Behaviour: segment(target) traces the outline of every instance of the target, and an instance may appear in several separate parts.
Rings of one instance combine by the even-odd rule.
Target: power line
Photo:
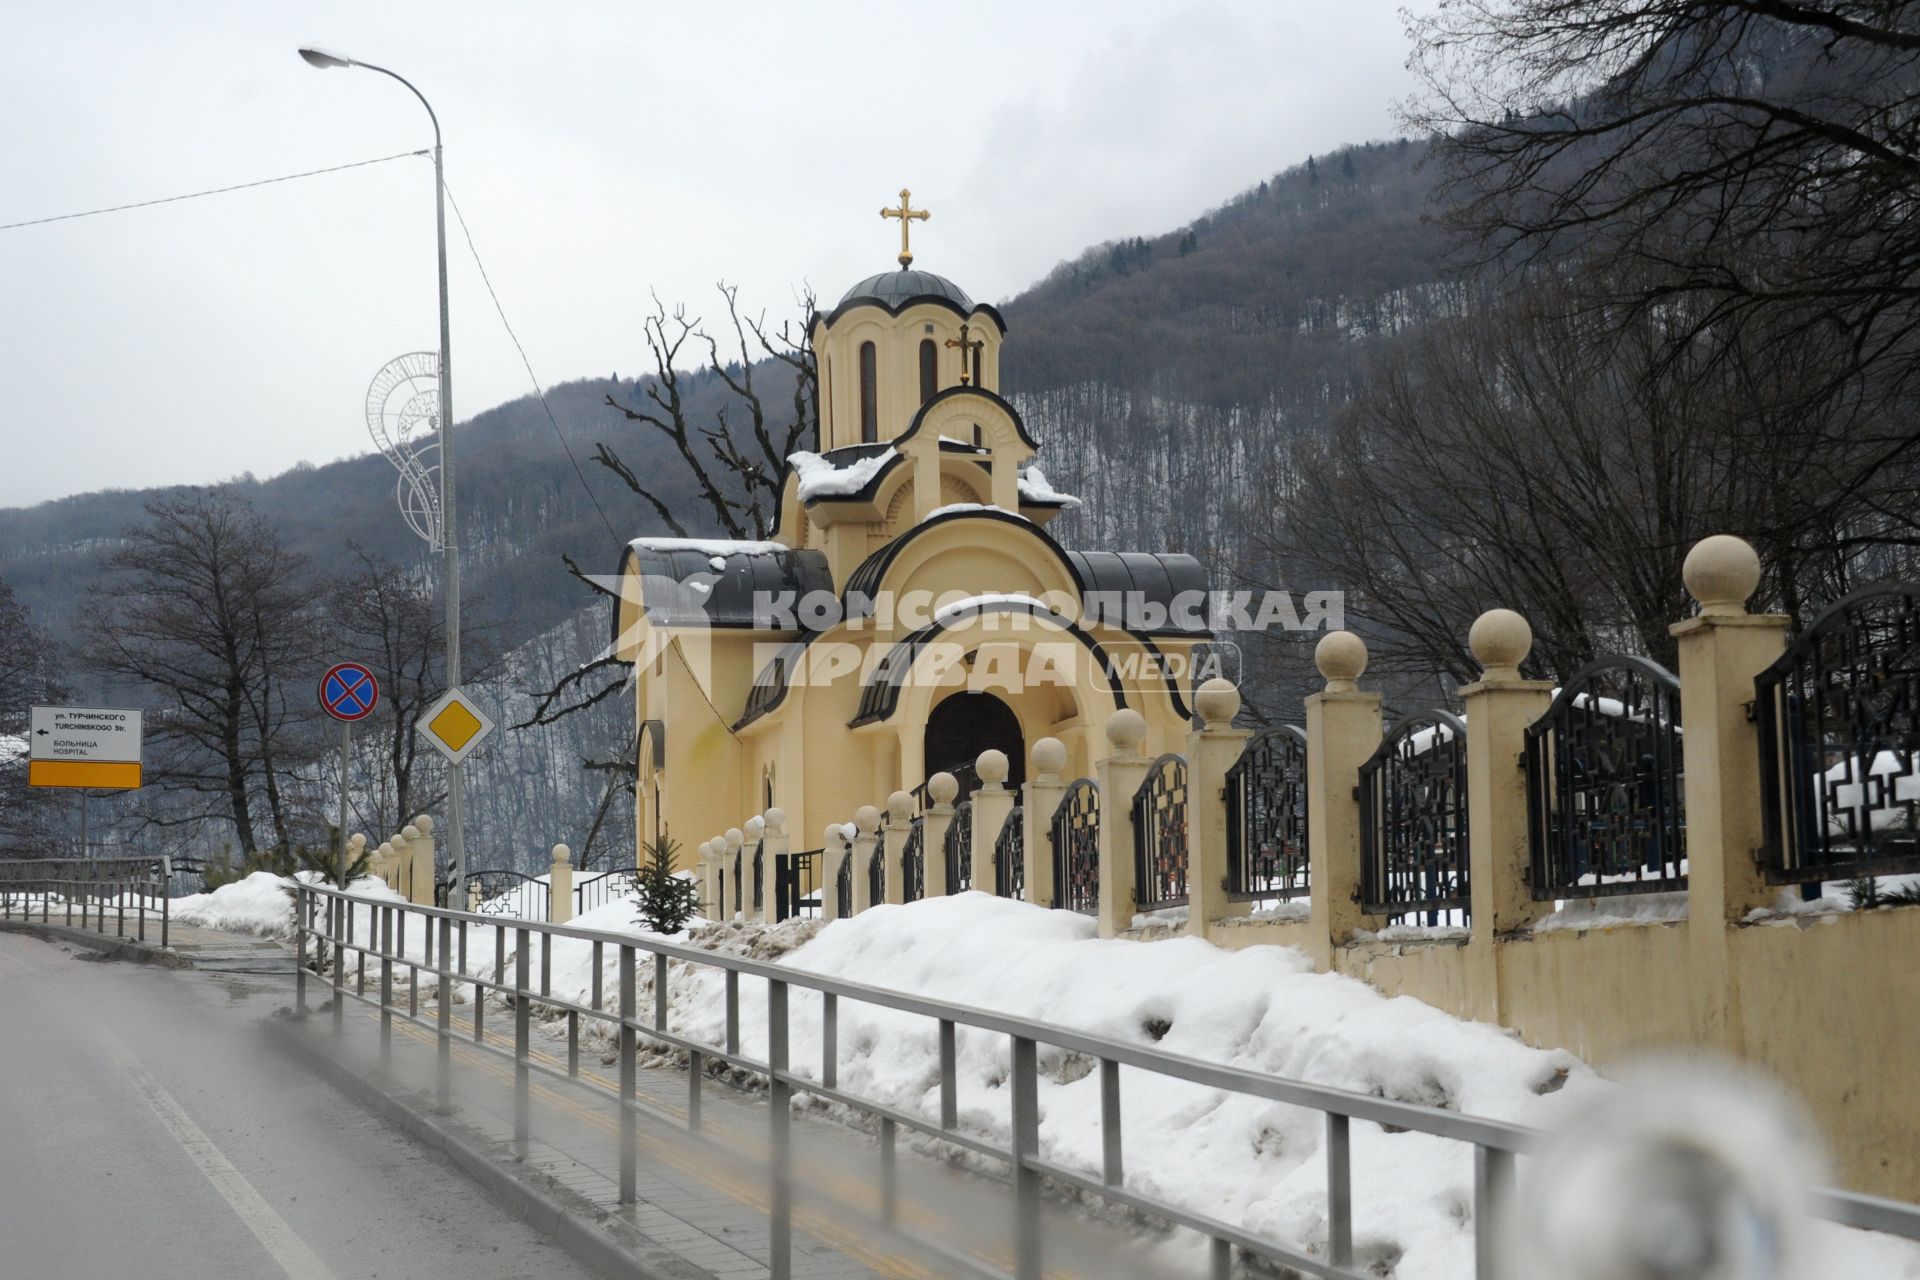
[[[393,160],[428,155],[427,150],[416,150],[392,155],[190,193],[0,225],[0,231],[15,229],[148,207],[222,194],[388,162]]]
[[[613,540],[620,540],[587,481],[579,462],[559,425],[525,350],[507,317],[474,243],[473,238],[450,188],[443,181],[442,186],[465,238],[474,261],[504,328],[520,356],[526,372],[555,435],[569,459],[577,478]]]

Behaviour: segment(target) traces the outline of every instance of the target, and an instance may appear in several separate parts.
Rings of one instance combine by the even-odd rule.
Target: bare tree
[[[723,360],[721,343],[680,305],[669,312],[657,297],[642,329],[655,367],[639,403],[624,403],[608,395],[607,404],[667,439],[696,482],[701,520],[733,538],[765,538],[775,526],[789,454],[818,445],[818,382],[808,328],[814,300],[809,292],[802,299],[803,318],[770,330],[764,317],[742,317],[735,287],[722,282],[717,286],[727,309],[728,355]],[[689,410],[683,352],[690,344],[705,351],[705,364],[695,369],[723,382],[735,403],[721,407],[709,422],[697,422]],[[674,535],[687,536],[681,518],[621,460],[616,449],[602,441],[594,457],[646,501]],[[756,380],[756,363],[770,361],[789,376],[790,402],[784,413],[774,413]]]
[[[736,539],[766,539],[777,525],[789,454],[819,448],[819,385],[809,328],[815,300],[810,291],[802,292],[800,318],[772,327],[764,316],[742,316],[735,287],[722,282],[717,286],[727,310],[725,345],[680,305],[670,310],[656,297],[642,328],[655,367],[635,402],[625,403],[609,394],[606,403],[668,444],[694,481],[693,510],[677,510],[658,484],[648,482],[624,461],[616,445],[599,442],[594,457],[647,503],[670,535],[688,537],[690,527]],[[532,715],[515,729],[548,723],[611,698],[625,684],[625,664],[608,654],[575,670],[540,695]],[[693,407],[695,384],[714,380],[726,390],[725,402],[705,416]],[[568,570],[598,593],[613,594],[569,557]],[[704,358],[689,363],[687,352],[701,353]]]
[[[1408,114],[1412,123],[1439,136],[1452,223],[1479,241],[1487,260],[1555,273],[1573,259],[1589,265],[1590,300],[1615,314],[1660,312],[1667,317],[1666,354],[1687,361],[1703,337],[1723,350],[1787,352],[1811,340],[1830,358],[1784,395],[1803,413],[1818,414],[1823,399],[1878,394],[1885,404],[1876,422],[1849,422],[1851,442],[1872,444],[1805,519],[1817,525],[1854,503],[1876,469],[1912,451],[1917,440],[1910,403],[1920,322],[1920,223],[1910,216],[1920,180],[1920,8],[1914,0],[1461,0],[1409,23],[1425,93]]]
[[[292,849],[296,817],[287,784],[313,756],[313,697],[294,675],[311,671],[315,659],[312,596],[304,561],[286,548],[244,495],[225,487],[154,500],[146,506],[147,522],[130,528],[110,562],[116,578],[95,593],[98,625],[87,653],[92,666],[109,679],[134,685],[150,699],[149,737],[158,759],[150,775],[157,788],[186,797],[188,802],[144,815],[148,823],[166,826],[221,820],[231,823],[244,856],[260,850],[263,823],[269,848]]]
[[[19,856],[49,856],[60,833],[55,796],[27,785],[29,711],[32,704],[57,701],[66,694],[55,675],[57,661],[51,637],[34,620],[9,583],[0,578],[0,849]]]
[[[1436,324],[1389,360],[1326,447],[1307,460],[1267,551],[1274,562],[1349,589],[1348,611],[1373,631],[1382,669],[1472,679],[1478,671],[1463,642],[1475,616],[1494,605],[1518,608],[1535,627],[1535,667],[1561,677],[1601,653],[1628,650],[1674,661],[1669,625],[1687,612],[1679,566],[1695,540],[1716,531],[1746,535],[1762,550],[1770,598],[1788,605],[1842,588],[1881,547],[1920,542],[1913,516],[1914,475],[1883,471],[1876,484],[1888,510],[1884,519],[1815,520],[1838,478],[1852,473],[1872,443],[1846,445],[1871,403],[1829,397],[1820,420],[1807,421],[1791,390],[1833,356],[1818,346],[1762,354],[1736,344],[1676,360],[1660,316],[1595,317],[1569,306],[1576,282],[1525,291],[1466,320]]]

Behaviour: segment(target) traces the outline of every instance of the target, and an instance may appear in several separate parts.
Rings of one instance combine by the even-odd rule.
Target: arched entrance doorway
[[[1009,762],[1008,788],[1018,788],[1024,781],[1024,745],[1020,722],[1010,707],[993,693],[964,691],[952,694],[933,708],[927,719],[924,741],[924,756],[928,776],[941,771],[951,772],[961,779],[962,787],[958,799],[966,799],[974,783],[970,767],[984,750],[999,749],[1007,755]]]

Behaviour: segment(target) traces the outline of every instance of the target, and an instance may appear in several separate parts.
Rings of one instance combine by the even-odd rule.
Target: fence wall
[[[1757,556],[1736,538],[1711,538],[1694,549],[1684,573],[1699,614],[1676,623],[1678,677],[1641,660],[1604,660],[1560,690],[1519,674],[1532,644],[1527,621],[1506,609],[1484,614],[1468,637],[1483,677],[1461,690],[1464,716],[1425,712],[1385,726],[1379,695],[1362,688],[1367,647],[1349,632],[1324,636],[1315,657],[1326,686],[1305,701],[1304,725],[1283,742],[1234,727],[1241,698],[1224,680],[1196,692],[1197,725],[1177,756],[1147,759],[1138,712],[1116,712],[1087,778],[1061,776],[1068,753],[1050,737],[1029,745],[1034,772],[1020,793],[1003,787],[1005,757],[983,754],[963,850],[951,849],[955,779],[938,774],[916,793],[891,793],[826,831],[820,914],[830,917],[905,898],[951,891],[946,859],[970,853],[971,887],[1092,915],[1101,937],[1203,936],[1219,946],[1298,945],[1317,965],[1470,1018],[1501,1023],[1535,1045],[1565,1047],[1605,1070],[1654,1051],[1729,1053],[1774,1073],[1806,1100],[1828,1136],[1843,1183],[1875,1194],[1920,1199],[1920,1118],[1908,1086],[1920,1047],[1920,906],[1810,914],[1793,908],[1795,868],[1872,865],[1878,872],[1920,872],[1920,740],[1900,708],[1920,704],[1920,651],[1912,602],[1897,591],[1877,623],[1872,600],[1840,610],[1853,631],[1827,642],[1814,622],[1790,650],[1788,619],[1745,612],[1760,573]],[[733,915],[720,886],[741,844],[732,830],[702,848],[708,914]],[[1844,808],[1856,844],[1840,848],[1804,815]],[[1800,696],[1790,680],[1845,669],[1849,683]],[[1016,881],[994,855],[1017,837],[1024,872]],[[1835,728],[1806,724],[1808,707],[1832,704]],[[1874,803],[1898,830],[1878,831]],[[1772,710],[1756,716],[1756,681]],[[1818,662],[1794,655],[1824,644]]]

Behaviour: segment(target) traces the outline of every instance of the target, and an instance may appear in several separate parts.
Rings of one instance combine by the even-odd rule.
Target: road
[[[93,960],[87,953],[13,933],[0,933],[0,1249],[6,1274],[80,1280],[100,1278],[294,1280],[473,1280],[534,1275],[556,1280],[587,1276],[567,1255],[509,1216],[441,1158],[389,1129],[264,1044],[259,1022],[289,1001],[287,983],[238,973],[181,972]]]

